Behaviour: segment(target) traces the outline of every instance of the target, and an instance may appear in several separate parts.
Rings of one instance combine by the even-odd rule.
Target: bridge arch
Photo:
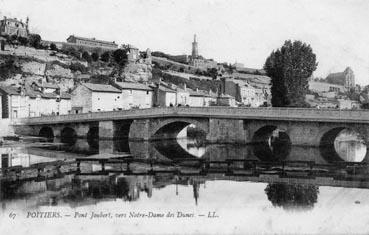
[[[40,137],[44,137],[48,142],[52,142],[54,137],[54,132],[52,128],[48,126],[45,126],[40,129],[39,134]]]
[[[69,127],[64,127],[61,131],[61,136],[60,134],[61,142],[63,143],[74,144],[77,140],[77,134],[75,130],[73,128]]]
[[[287,133],[276,125],[268,125],[264,126],[255,131],[252,138],[253,150],[255,156],[264,161],[273,161],[284,160],[289,154],[291,150],[291,142],[290,138]]]
[[[153,123],[152,127],[149,134],[151,140],[152,139],[175,139],[182,130],[186,127],[192,124],[207,134],[209,131],[209,121],[207,120],[200,120],[188,118],[172,118],[168,119],[160,120],[158,121]]]
[[[357,128],[352,126],[346,127],[348,126],[338,126],[322,131],[319,144],[320,152],[323,158],[325,158],[328,162],[347,161],[360,161],[358,162],[364,161],[367,157],[364,155],[368,155],[368,151],[361,153],[361,157],[359,153],[356,153],[356,148],[354,153],[347,153],[351,156],[340,156],[337,149],[339,145],[336,142],[337,137],[345,130],[350,133],[354,134],[358,137],[357,141],[362,141],[366,148],[368,147],[367,142],[364,137],[366,135],[361,128]],[[350,137],[348,140],[349,141]]]
[[[88,132],[87,135],[87,140],[88,144],[92,147],[98,148],[99,144],[99,127],[97,126],[93,126],[91,127],[90,127]]]

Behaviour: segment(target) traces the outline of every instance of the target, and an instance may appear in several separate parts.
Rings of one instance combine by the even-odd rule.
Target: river
[[[108,229],[116,233],[120,231],[134,231],[138,233],[224,233],[302,233],[369,233],[369,219],[367,215],[369,211],[369,173],[366,163],[368,159],[365,146],[362,141],[350,138],[337,138],[334,145],[318,148],[299,146],[287,146],[284,142],[273,146],[260,145],[210,145],[199,139],[184,139],[150,142],[131,142],[127,140],[105,141],[80,139],[68,144],[62,144],[57,138],[50,142],[31,140],[8,143],[0,147],[2,178],[0,192],[1,232],[24,233],[35,228],[41,234],[47,233],[52,226],[56,234],[69,234],[83,227],[86,234],[101,234]],[[131,165],[132,172],[128,172],[124,164],[102,166],[99,162],[81,162],[81,167],[77,170],[74,160],[93,157],[104,159],[133,157]],[[141,162],[136,163],[134,159],[154,159],[154,166]],[[177,163],[167,167],[158,162],[173,162]],[[52,166],[61,163],[70,163],[57,168]],[[200,171],[196,170],[204,166],[208,166]],[[165,169],[176,169],[164,173]],[[103,223],[96,228],[96,223]],[[148,173],[150,169],[156,173]]]

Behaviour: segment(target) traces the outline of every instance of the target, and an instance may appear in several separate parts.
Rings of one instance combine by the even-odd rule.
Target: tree
[[[285,209],[312,209],[317,201],[318,196],[319,192],[319,188],[317,186],[313,185],[288,184],[280,183],[272,183],[267,185],[265,189],[265,193],[267,194],[268,199],[272,204],[272,205],[277,207],[281,207]]]
[[[52,43],[50,45],[50,50],[57,51],[58,50],[56,44]]]
[[[213,81],[214,79],[215,81],[218,76],[218,72],[217,68],[209,68],[207,69],[207,73],[211,78],[212,76]]]
[[[110,53],[108,51],[104,52],[102,55],[101,53],[100,59],[105,62],[109,62],[110,58]]]
[[[271,79],[272,106],[279,107],[306,107],[305,96],[308,90],[308,79],[317,68],[316,57],[310,46],[300,41],[296,41],[292,42],[288,39],[280,49],[273,51],[269,57],[266,60],[264,68]]]
[[[98,53],[94,52],[91,54],[91,56],[93,61],[97,61],[99,58],[99,57]]]
[[[72,63],[69,65],[69,69],[73,71],[73,72],[80,71],[81,73],[85,73],[87,72],[87,68],[82,64],[78,62],[74,62],[76,63]]]
[[[31,46],[37,49],[40,48],[41,44],[41,36],[38,34],[30,34],[29,37],[29,42],[30,46]]]
[[[24,37],[20,37],[22,36],[18,37],[18,40],[21,45],[26,46],[28,43],[28,38]]]
[[[86,51],[85,50],[82,54],[82,58],[89,63],[91,63],[92,59],[91,55]]]
[[[115,62],[120,65],[123,66],[128,62],[127,50],[123,49],[118,49],[113,52],[113,57]]]

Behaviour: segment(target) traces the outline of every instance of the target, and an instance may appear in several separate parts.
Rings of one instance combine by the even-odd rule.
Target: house
[[[175,88],[176,92],[176,106],[184,106],[188,105],[189,101],[189,98],[190,94],[188,90],[187,89],[186,84],[183,85],[183,88],[176,86],[173,83],[173,88]]]
[[[61,93],[59,87],[49,84],[44,87],[41,84],[34,83],[30,84],[25,84],[21,86],[1,86],[0,89],[2,113],[2,118],[8,118],[12,119],[17,118],[33,117],[45,115],[57,115],[68,114],[71,109],[71,98],[69,94]]]
[[[236,101],[234,97],[226,94],[221,94],[221,95],[217,97],[217,104],[220,106],[227,106],[236,107]]]
[[[2,113],[2,118],[5,119],[10,118],[10,119],[23,117],[27,117],[29,113],[27,105],[27,97],[23,95],[22,97],[21,92],[21,87],[9,86],[1,86],[0,89]]]
[[[153,106],[153,93],[154,91],[152,87],[151,87],[147,84],[136,83],[130,82],[116,82],[112,85],[121,90],[120,107],[120,109],[143,108],[149,108]]]
[[[268,91],[263,87],[259,87],[256,85],[253,86],[248,83],[246,83],[242,86],[240,86],[240,90],[241,102],[244,105],[251,107],[260,107],[260,106],[265,104],[266,103],[270,103]]]
[[[103,84],[83,83],[78,86],[72,91],[71,106],[72,113],[83,113],[105,111],[112,111],[121,109],[122,105],[122,101],[121,100],[122,96],[122,92],[117,88],[113,86]]]
[[[207,92],[203,90],[198,90],[200,89],[193,90],[188,88],[187,90],[189,91],[189,98],[188,105],[192,107],[206,107],[211,105],[217,101],[217,97],[216,95],[211,93],[211,91]]]
[[[160,81],[155,85],[153,89],[154,89],[153,103],[155,107],[166,107],[175,106],[176,104],[176,90],[173,89],[169,87],[169,85],[164,82]]]

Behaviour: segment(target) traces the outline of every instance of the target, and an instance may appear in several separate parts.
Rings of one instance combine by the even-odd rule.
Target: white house
[[[19,86],[1,86],[0,90],[2,113],[2,118],[21,118],[38,116],[47,115],[55,115],[68,114],[71,109],[71,105],[70,96],[67,94],[60,93],[58,88],[52,91],[54,92],[44,92],[49,90],[45,89],[40,85],[31,84],[31,86],[27,85]]]
[[[267,94],[264,88],[261,88],[253,86],[247,83],[240,87],[240,91],[241,101],[244,105],[252,107],[259,107],[265,103],[263,102],[268,102],[267,98]]]
[[[185,83],[183,86],[183,90],[181,87],[177,86],[174,85],[174,86],[176,90],[176,105],[179,106],[184,106],[188,105],[189,101],[189,98],[190,94],[187,88]]]
[[[160,81],[154,88],[154,106],[161,107],[166,107],[175,106],[176,104],[176,91],[168,86],[169,85],[165,83]]]
[[[112,111],[121,109],[122,105],[122,91],[110,85],[100,84],[87,83],[83,83],[75,88],[72,93],[71,101],[71,105],[72,113],[84,113],[91,112],[108,111]]]
[[[216,103],[217,99],[217,97],[216,95],[211,93],[212,92],[207,92],[203,90],[195,89],[197,90],[187,89],[189,92],[189,100],[188,105],[192,107],[203,107],[210,106],[212,102],[213,103]]]
[[[117,88],[121,90],[121,94],[122,94],[120,101],[121,106],[120,107],[121,109],[140,108],[149,108],[153,106],[153,90],[150,86],[146,84],[127,82],[115,82],[114,86]]]

